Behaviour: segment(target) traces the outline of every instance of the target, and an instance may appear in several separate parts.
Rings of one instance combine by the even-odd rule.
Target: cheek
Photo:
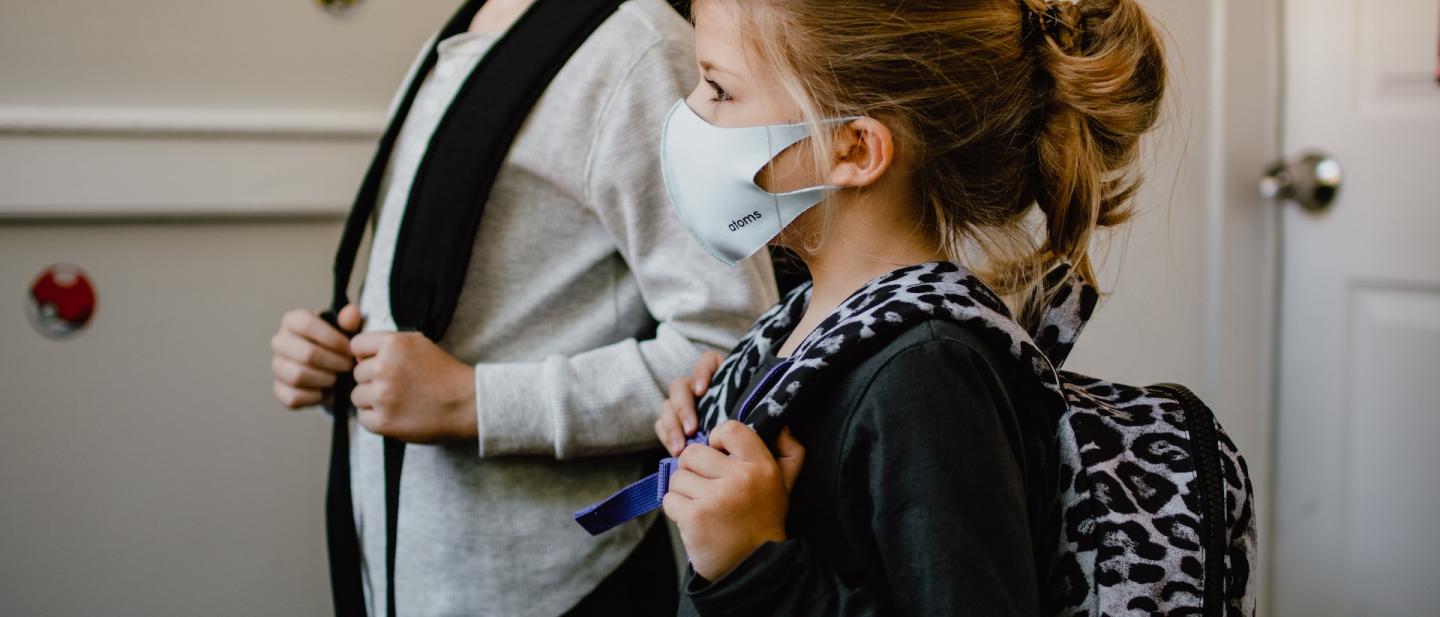
[[[809,141],[805,139],[784,151],[767,166],[758,173],[755,179],[758,185],[766,191],[774,193],[783,193],[807,188],[821,184],[814,164],[813,147]]]
[[[804,255],[818,248],[820,243],[820,230],[823,229],[824,213],[828,206],[823,204],[804,212],[792,222],[778,235],[772,243],[777,246],[791,250],[800,255]]]

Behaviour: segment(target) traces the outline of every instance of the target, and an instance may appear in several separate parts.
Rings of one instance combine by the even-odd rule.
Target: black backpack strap
[[[488,196],[510,147],[534,104],[571,55],[617,8],[621,0],[539,0],[497,41],[460,89],[432,137],[426,154],[418,168],[396,246],[390,283],[391,309],[400,330],[418,330],[437,342],[449,326],[469,265],[469,257]]]
[[[692,2],[689,0],[668,0],[669,4],[683,17],[690,21],[691,15]]]
[[[361,576],[358,537],[354,518],[350,479],[350,462],[348,437],[351,393],[354,387],[353,375],[348,372],[337,375],[337,381],[332,390],[332,415],[331,450],[328,466],[325,510],[328,553],[333,604],[337,617],[363,617],[366,613]],[[334,310],[325,313],[326,321],[339,330]]]
[[[405,448],[405,443],[393,438],[387,437],[383,441],[383,458],[385,491],[386,527],[385,564],[387,615],[393,617],[397,615],[396,605],[395,578],[397,549],[399,500]]]
[[[488,52],[462,87],[435,131],[415,179],[397,240],[391,280],[391,306],[398,329],[419,331],[438,342],[448,327],[464,281],[484,205],[510,146],[540,95],[578,47],[613,13],[621,0],[538,0]],[[350,491],[348,424],[353,376],[343,375],[333,391],[335,421],[327,494],[327,525],[333,598],[338,617],[366,615],[360,576],[360,554]],[[439,57],[432,45],[385,132],[349,216],[335,262],[332,308],[325,316],[333,325],[340,309],[348,303],[349,280],[363,235],[379,198],[379,188],[397,138],[420,87]],[[395,569],[400,483],[404,454],[403,442],[385,439],[387,611],[395,616]],[[465,31],[485,0],[469,0],[442,30],[436,42]]]
[[[333,607],[337,617],[364,617],[367,613],[364,596],[358,533],[355,525],[351,487],[348,432],[351,410],[351,395],[355,385],[352,373],[339,374],[331,393],[332,431],[325,506],[327,541]],[[334,260],[331,308],[321,316],[339,331],[338,314],[349,302],[349,288],[355,262],[368,224],[376,207],[384,172],[405,119],[409,114],[421,84],[439,59],[433,44],[419,66],[380,140],[346,221]],[[464,5],[442,30],[436,42],[466,26],[484,0],[471,0]]]

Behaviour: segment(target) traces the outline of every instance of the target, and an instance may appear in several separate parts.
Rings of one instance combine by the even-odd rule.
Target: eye
[[[732,97],[716,82],[709,79],[705,79],[705,82],[711,87],[715,94],[711,101],[717,103],[732,100]]]

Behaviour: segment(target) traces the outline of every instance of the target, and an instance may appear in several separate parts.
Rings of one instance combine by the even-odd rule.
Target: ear
[[[893,165],[895,156],[893,136],[889,128],[882,122],[873,118],[863,117],[849,122],[837,129],[834,142],[835,147],[834,161],[829,178],[829,184],[842,187],[861,188],[873,185],[879,181]]]

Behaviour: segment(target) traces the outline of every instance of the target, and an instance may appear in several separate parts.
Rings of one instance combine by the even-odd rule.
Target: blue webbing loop
[[[659,509],[663,504],[664,496],[668,493],[671,476],[679,469],[674,456],[660,460],[658,471],[618,491],[604,500],[591,505],[575,513],[574,518],[590,535],[598,535],[624,523]],[[709,440],[702,434],[686,442],[705,444]]]
[[[576,512],[573,517],[590,535],[598,535],[629,521],[649,513],[662,507],[664,496],[668,493],[671,477],[679,469],[675,457],[661,459],[657,472],[629,485],[603,500]],[[783,373],[792,362],[788,359],[773,367],[763,376],[759,386],[742,402],[737,415],[742,422],[753,402],[773,385],[771,381]],[[687,440],[687,444],[709,445],[706,433],[701,433]]]

